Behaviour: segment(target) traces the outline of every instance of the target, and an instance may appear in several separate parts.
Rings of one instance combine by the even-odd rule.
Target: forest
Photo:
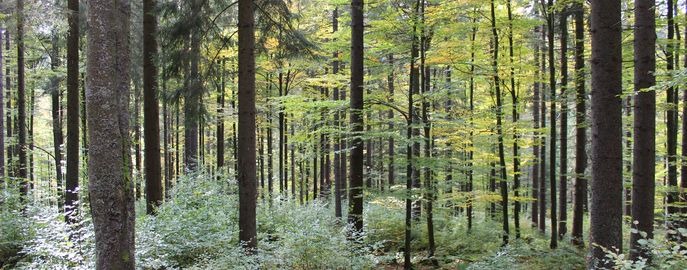
[[[4,0],[0,2],[0,269],[406,269],[687,269],[687,1],[675,0],[186,0]]]

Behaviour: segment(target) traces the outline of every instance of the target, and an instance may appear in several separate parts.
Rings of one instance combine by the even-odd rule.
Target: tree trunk
[[[518,124],[517,124],[519,116],[518,113],[518,95],[515,80],[514,56],[513,31],[513,21],[511,4],[511,0],[507,0],[507,7],[509,22],[509,33],[508,37],[509,41],[510,75],[510,90],[512,102],[513,141],[513,175],[514,180],[513,185],[514,197],[519,198],[520,180],[520,165],[519,148],[518,144],[519,136],[517,129]],[[520,217],[521,206],[519,200],[514,200],[514,211],[513,215],[516,238],[520,238]]]
[[[340,132],[337,132],[334,137],[335,138],[334,149],[334,161],[335,201],[335,217],[339,219],[342,218],[342,183],[343,179],[341,177],[341,157],[340,153],[341,149],[341,143]],[[337,33],[338,29],[338,19],[339,13],[338,6],[333,10],[332,17],[332,29],[333,33]],[[336,50],[333,54],[332,71],[333,74],[338,74],[339,70],[339,63],[338,58],[340,53]],[[334,125],[338,127],[342,124],[340,119],[341,115],[340,110],[337,110],[334,115]],[[339,100],[339,89],[335,88],[333,91],[333,98],[335,101]]]
[[[79,139],[80,103],[79,98],[80,94],[79,83],[79,16],[79,0],[69,0],[68,5],[69,12],[68,23],[69,28],[67,40],[67,128],[66,171],[66,185],[65,204],[67,211],[72,210],[72,217],[78,209],[76,204],[78,200],[79,180]],[[86,114],[82,108],[81,114]],[[76,221],[72,219],[67,220],[71,222]]]
[[[550,193],[551,229],[550,246],[552,249],[557,247],[558,233],[556,195],[556,138],[556,110],[556,81],[554,49],[554,29],[555,17],[554,13],[553,0],[548,0],[547,4],[548,48],[549,85],[551,106],[550,111],[550,134],[549,138],[550,142],[549,147],[549,175]]]
[[[420,69],[422,73],[421,91],[422,101],[421,115],[422,119],[424,147],[424,157],[427,161],[431,160],[433,150],[431,136],[431,125],[429,115],[430,103],[428,99],[430,88],[430,69],[426,62],[426,53],[430,46],[431,40],[431,33],[427,32],[425,9],[427,2],[422,0],[421,9],[420,13],[422,26],[421,31],[421,42]],[[423,168],[424,173],[426,204],[425,204],[427,211],[426,218],[428,238],[428,256],[433,266],[438,266],[438,261],[434,258],[436,247],[434,233],[433,204],[435,194],[432,176],[432,171],[429,165],[426,164]]]
[[[469,105],[470,113],[469,119],[470,129],[469,140],[468,167],[468,186],[469,198],[466,212],[468,221],[467,230],[469,233],[472,229],[473,223],[473,204],[474,196],[473,192],[474,164],[474,133],[473,135],[474,127],[474,102],[475,80],[475,60],[476,48],[475,43],[477,32],[477,18],[475,17],[472,22],[473,24],[470,40],[470,65],[469,88]]]
[[[364,102],[363,100],[364,68],[363,56],[364,52],[364,29],[363,0],[351,0],[351,83],[350,114],[351,132],[358,134],[363,132],[363,120],[362,113]],[[350,158],[351,169],[350,178],[351,192],[350,190],[349,213],[348,220],[353,226],[354,233],[360,233],[363,229],[363,163],[363,144],[361,138],[357,136],[352,140],[352,148]]]
[[[258,155],[259,175],[260,177],[259,182],[260,184],[259,189],[259,193],[262,203],[265,199],[265,187],[264,154],[264,135],[259,127],[256,127],[257,139],[258,151]]]
[[[226,75],[225,68],[226,64],[224,59],[221,62],[220,75],[220,79],[221,83],[217,99],[218,108],[217,109],[218,114],[217,119],[217,130],[216,134],[217,142],[216,158],[217,166],[218,171],[222,171],[224,167],[225,163],[225,154],[224,150],[225,146],[225,140],[224,136],[225,130],[224,126],[225,102],[225,92],[226,84],[225,79]]]
[[[574,6],[575,26],[575,76],[576,98],[576,149],[574,194],[572,236],[574,244],[580,247],[584,246],[583,230],[584,206],[586,202],[587,184],[587,179],[585,175],[587,164],[587,158],[586,147],[587,143],[586,102],[585,77],[584,40],[584,9],[582,5],[578,4]]]
[[[531,217],[532,227],[537,228],[540,221],[539,218],[538,198],[539,184],[539,177],[540,147],[541,141],[539,129],[540,121],[540,87],[541,83],[538,81],[541,77],[540,71],[541,67],[540,61],[540,49],[539,42],[535,36],[534,47],[535,68],[534,75],[535,81],[533,85],[532,110],[533,126],[534,130],[533,135],[533,144],[532,151],[533,155],[532,176],[532,187],[531,196],[533,200],[531,207]],[[540,28],[538,26],[534,28],[535,34],[539,33]]]
[[[87,164],[84,169],[87,174],[88,168],[88,145],[89,147],[87,130],[88,130],[87,118],[86,99],[86,82],[85,73],[82,72],[81,75],[82,81],[81,79],[80,102],[79,101],[80,111],[79,109],[80,114],[79,116],[81,123],[81,138],[82,143],[81,147],[82,147],[83,164]],[[77,70],[78,68],[78,62],[77,64]],[[77,172],[78,175],[78,169]]]
[[[655,76],[656,60],[655,51],[656,39],[655,0],[636,0],[635,4],[634,51],[634,85],[636,94],[634,106],[633,169],[632,198],[634,202],[632,206],[632,221],[638,222],[632,227],[638,231],[631,233],[630,242],[630,259],[635,260],[641,258],[650,258],[651,252],[637,242],[641,239],[653,239],[655,184],[655,179],[656,101],[656,95],[654,91],[643,91],[655,85]],[[639,232],[646,232],[646,237],[642,237]]]
[[[253,1],[249,0],[239,0],[239,38],[238,45],[239,49],[238,60],[239,75],[238,80],[238,85],[241,90],[238,95],[239,107],[238,152],[239,150],[238,161],[240,170],[238,179],[239,183],[239,240],[250,249],[257,247],[256,222],[256,178],[255,157],[256,153],[255,124],[256,117],[255,96],[255,23]]]
[[[560,101],[561,105],[560,126],[560,162],[559,167],[560,172],[559,181],[558,212],[559,216],[558,221],[558,237],[561,241],[567,232],[567,177],[568,157],[567,159],[568,143],[567,137],[568,131],[568,59],[567,55],[568,47],[568,13],[567,9],[560,13],[560,31],[561,35],[560,39],[561,67],[561,90]]]
[[[393,136],[389,137],[388,148],[389,161],[388,168],[388,180],[389,189],[395,185],[395,141]],[[394,103],[394,95],[395,87],[394,82],[395,78],[394,67],[394,54],[388,54],[390,70],[389,74],[387,78],[389,95],[388,102],[392,104]],[[387,114],[389,130],[395,130],[394,119],[394,110],[388,110]]]
[[[666,202],[667,206],[666,211],[668,229],[674,229],[675,227],[672,216],[680,211],[676,205],[677,201],[677,192],[671,189],[677,189],[677,139],[677,103],[674,86],[667,89],[667,139],[667,152],[668,174],[667,185],[669,190],[666,195]],[[674,70],[674,59],[675,49],[672,42],[674,35],[673,0],[667,0],[668,20],[668,43],[666,46],[666,51],[667,71],[670,72]],[[669,234],[669,238],[674,238]]]
[[[273,108],[271,103],[270,98],[272,94],[272,89],[271,74],[267,74],[267,79],[268,83],[265,104],[266,102],[268,110],[267,113],[267,125],[266,129],[267,137],[267,192],[269,197],[268,199],[271,207],[273,196],[273,133],[273,117],[272,112]]]
[[[200,81],[199,68],[199,63],[201,55],[200,51],[201,41],[200,33],[195,31],[191,33],[190,52],[190,68],[186,84],[187,88],[184,92],[184,135],[185,147],[184,151],[185,165],[186,172],[195,172],[198,168],[198,143],[199,139],[198,134],[198,128],[200,116],[200,99],[202,95],[202,86]],[[193,14],[199,14],[202,8],[199,0],[190,1]]]
[[[162,203],[163,195],[161,173],[159,118],[158,83],[158,71],[156,63],[158,53],[157,48],[158,44],[156,39],[157,31],[156,0],[144,0],[143,5],[143,34],[144,38],[143,59],[144,115],[145,172],[146,210],[148,214],[153,214],[156,208]]]
[[[67,213],[70,209],[63,208],[63,202],[67,199],[63,191],[62,157],[62,145],[64,141],[62,132],[61,103],[59,84],[58,77],[53,77],[50,82],[51,106],[51,111],[53,131],[53,145],[54,157],[56,176],[58,209],[63,210]],[[57,33],[53,31],[52,42],[52,51],[50,55],[51,61],[51,70],[55,73],[59,65],[59,47]]]
[[[2,45],[3,37],[0,33],[0,189],[4,189],[5,187],[5,137],[3,133],[4,128],[3,115],[5,114],[4,109],[4,97],[3,92],[4,88],[2,78],[6,74],[3,74],[2,66],[5,59],[5,61],[10,57],[4,58],[3,53],[3,49]],[[9,50],[7,53],[9,54]]]
[[[135,269],[134,226],[135,222],[133,184],[128,171],[131,165],[129,145],[129,114],[128,110],[129,98],[130,68],[129,31],[130,5],[128,1],[91,0],[89,4],[88,21],[89,25],[87,57],[87,103],[90,145],[89,158],[89,187],[91,208],[95,233],[96,269]]]
[[[546,202],[547,186],[547,173],[546,165],[547,143],[545,134],[542,133],[543,137],[539,137],[541,144],[539,162],[539,176],[540,174],[538,198],[539,208],[539,229],[541,233],[545,233],[546,229],[546,218],[547,206]],[[546,130],[546,114],[547,110],[546,103],[547,98],[546,93],[546,84],[542,83],[540,84],[541,90],[541,106],[540,121],[542,130]],[[546,45],[542,46],[541,65],[541,75],[545,77],[547,64],[546,59]],[[546,40],[548,30],[542,25],[542,42]]]
[[[498,62],[499,40],[496,26],[496,22],[494,0],[491,0],[491,23],[493,44],[492,67],[495,94],[496,98],[496,127],[498,144],[499,170],[500,173],[499,178],[501,201],[502,221],[502,246],[508,245],[509,235],[508,212],[508,196],[507,177],[505,159],[504,139],[502,123],[502,99],[500,86],[501,84],[501,80],[498,71]]]
[[[6,174],[9,178],[14,176],[13,162],[14,148],[12,142],[13,133],[12,116],[12,97],[11,78],[10,73],[11,73],[9,56],[5,58],[5,75],[6,81],[5,85],[7,90],[5,100],[6,98],[6,137],[8,141],[7,144],[7,157],[6,155],[7,163]],[[10,36],[9,31],[5,30],[5,48],[7,53],[9,54],[11,49],[10,44]]]
[[[590,242],[594,244],[591,249],[592,257],[589,262],[589,267],[611,268],[612,264],[603,260],[606,254],[603,249],[609,249],[621,251],[622,246],[622,105],[619,96],[622,89],[622,82],[621,23],[621,4],[619,0],[593,0],[591,4],[591,13],[592,67],[592,138],[592,179],[598,179],[592,182],[592,189]]]
[[[413,129],[413,125],[416,120],[416,109],[414,103],[414,92],[417,87],[418,82],[418,69],[416,65],[418,54],[418,47],[417,26],[418,28],[417,15],[419,12],[420,0],[416,0],[414,9],[415,13],[411,16],[413,25],[411,48],[410,71],[408,98],[408,114],[406,118],[407,123],[406,134],[406,181],[404,239],[404,270],[412,270],[411,253],[411,241],[412,221],[414,213],[414,204],[412,196],[416,171],[414,167],[414,156],[413,152],[414,144],[412,141],[414,134]]]
[[[133,107],[134,113],[134,118],[132,122],[133,136],[134,136],[133,143],[134,144],[135,170],[132,171],[135,184],[135,195],[137,201],[142,197],[141,177],[143,173],[141,169],[142,167],[141,143],[140,112],[140,95],[139,84],[135,77],[134,79],[133,85],[134,89],[133,93],[134,99],[134,103]]]
[[[285,148],[284,150],[285,142],[285,125],[284,110],[283,106],[279,100],[278,107],[278,119],[279,131],[278,136],[279,154],[278,158],[279,174],[279,194],[283,193],[284,189],[285,175]],[[283,73],[280,71],[278,75],[278,92],[280,98],[284,95],[283,84]]]
[[[28,178],[27,169],[27,157],[26,132],[27,128],[26,123],[25,74],[24,51],[24,0],[16,0],[17,15],[17,101],[18,115],[17,119],[18,139],[18,145],[17,143],[19,161],[17,178],[18,177],[21,182],[20,189],[22,197],[21,197],[25,202],[28,201],[28,197],[27,197],[31,184]]]
[[[631,216],[631,207],[632,203],[631,190],[632,180],[624,177],[623,191],[624,195],[624,199],[623,208],[625,216]],[[631,157],[632,151],[632,133],[633,123],[630,123],[630,121],[625,121],[623,126],[624,130],[624,155]],[[626,119],[630,119],[632,112],[632,96],[629,95],[624,98],[623,105],[623,109],[624,115]],[[631,176],[632,170],[632,158],[624,160],[624,171],[623,175],[630,174]]]

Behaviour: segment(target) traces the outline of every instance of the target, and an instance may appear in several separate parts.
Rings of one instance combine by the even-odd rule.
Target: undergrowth
[[[366,193],[365,219],[365,234],[351,236],[345,222],[346,215],[341,219],[334,218],[333,203],[326,199],[300,204],[297,199],[275,195],[272,201],[260,200],[257,210],[258,236],[258,249],[247,255],[238,242],[238,200],[236,182],[200,174],[180,177],[169,198],[158,210],[155,216],[146,216],[144,202],[137,202],[136,243],[136,259],[138,269],[401,269],[403,264],[405,203],[401,198],[388,194]],[[569,239],[562,240],[559,249],[551,250],[548,246],[548,237],[523,223],[523,239],[512,239],[509,245],[501,248],[501,222],[476,211],[473,227],[468,230],[464,212],[437,204],[434,213],[436,247],[435,259],[443,269],[585,269],[585,251],[569,245]],[[94,269],[94,237],[92,223],[87,205],[82,205],[77,224],[68,227],[54,205],[37,203],[29,206],[24,214],[13,202],[16,198],[4,193],[3,198],[6,203],[0,209],[0,269]],[[412,262],[421,269],[432,268],[428,255],[427,230],[425,216],[413,221],[412,240]],[[654,262],[668,263],[674,266],[685,266],[684,253],[665,242],[650,241],[656,251]],[[645,269],[653,266],[629,264],[624,256],[610,254],[609,258],[627,266],[618,269]]]

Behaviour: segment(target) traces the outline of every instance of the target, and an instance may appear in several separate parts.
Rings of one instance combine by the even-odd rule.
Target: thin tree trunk
[[[388,154],[389,158],[388,171],[388,182],[389,188],[395,185],[395,141],[393,136],[390,136],[388,144]],[[394,57],[393,53],[388,55],[389,60],[390,72],[387,78],[389,95],[388,101],[392,104],[394,103],[394,95],[395,87],[394,82],[395,78],[394,67]],[[394,119],[394,110],[388,110],[387,114],[389,129],[391,131],[395,130]]]
[[[0,189],[5,189],[5,181],[6,183],[5,174],[5,137],[3,133],[4,128],[3,115],[5,114],[4,109],[4,97],[3,92],[4,88],[2,78],[6,74],[3,74],[3,60],[7,61],[8,58],[4,58],[3,53],[3,49],[2,44],[3,40],[3,35],[0,34]],[[9,50],[7,53],[9,54]],[[9,75],[8,78],[9,81]]]
[[[632,190],[631,191],[632,180],[624,177],[623,191],[624,195],[624,201],[623,208],[625,216],[631,216],[632,200],[631,194]],[[629,123],[629,121],[626,121],[624,127],[624,154],[631,157],[632,151],[632,133],[633,123]],[[623,111],[626,118],[630,119],[632,112],[632,97],[628,95],[623,102]],[[632,172],[632,159],[624,160],[624,173],[631,174]]]
[[[546,214],[547,210],[546,197],[547,191],[546,156],[547,142],[545,134],[540,134],[544,136],[539,138],[541,143],[539,162],[539,174],[540,176],[538,197],[539,209],[539,229],[541,233],[545,233],[546,229]],[[541,85],[541,107],[541,119],[540,121],[542,130],[546,130],[546,114],[547,110],[546,103],[547,98],[546,93],[546,86],[543,82]],[[546,59],[546,45],[542,46],[541,62],[541,75],[545,77],[547,64]],[[546,40],[548,30],[542,25],[542,43]]]
[[[593,0],[591,4],[591,17],[592,63],[592,120],[592,179],[598,179],[592,182],[592,196],[590,225],[590,242],[594,244],[591,249],[592,257],[589,262],[589,267],[611,268],[612,264],[603,260],[607,257],[604,249],[609,249],[622,251],[622,105],[619,96],[622,89],[622,73],[621,20],[621,5],[620,0]]]
[[[470,127],[469,140],[468,167],[468,190],[469,194],[467,210],[467,221],[468,219],[467,231],[470,232],[473,226],[473,202],[474,198],[473,194],[474,162],[474,136],[473,132],[474,128],[474,102],[475,80],[475,58],[476,50],[475,43],[477,32],[477,18],[475,17],[472,22],[473,23],[470,41],[470,66],[469,89],[469,106],[470,112],[469,123]]]
[[[426,62],[426,53],[430,46],[431,40],[431,33],[427,33],[426,24],[425,11],[426,1],[422,0],[421,9],[420,13],[422,26],[421,31],[421,39],[420,43],[421,47],[420,64],[422,75],[421,89],[422,101],[421,115],[422,119],[424,147],[424,159],[430,160],[432,156],[431,124],[429,117],[430,104],[428,98],[430,87],[430,69]],[[436,247],[434,232],[433,205],[435,191],[432,182],[432,169],[426,164],[423,169],[424,173],[426,204],[427,211],[426,218],[428,237],[428,256],[433,266],[438,266],[438,261],[434,258]]]
[[[674,87],[667,88],[667,101],[668,105],[667,112],[667,161],[668,165],[667,180],[667,185],[669,190],[666,195],[666,202],[667,206],[666,211],[668,229],[675,229],[672,215],[679,213],[679,208],[674,205],[677,203],[677,192],[670,189],[677,189],[677,139],[677,108],[676,91]],[[673,0],[667,0],[668,20],[668,42],[666,50],[666,57],[667,65],[666,69],[670,72],[674,69],[675,60],[674,59],[675,49],[672,42],[674,37],[675,28],[673,15]],[[675,238],[669,235],[669,238]]]
[[[66,201],[66,197],[63,191],[62,157],[62,145],[64,141],[62,132],[61,105],[60,91],[58,78],[54,77],[50,81],[51,107],[51,111],[53,131],[53,146],[56,175],[56,185],[58,197],[58,209],[67,213],[68,209],[63,209],[63,202]],[[52,39],[52,51],[50,56],[51,60],[51,69],[54,73],[59,66],[59,47],[57,33],[54,31]]]
[[[550,191],[551,230],[550,245],[551,248],[557,248],[558,233],[556,195],[556,149],[556,113],[556,81],[554,49],[554,29],[555,17],[554,13],[553,0],[548,0],[547,5],[548,46],[549,78],[550,98],[551,104],[549,121],[550,121],[549,167]]]
[[[11,73],[9,57],[6,57],[5,74],[6,81],[5,85],[7,90],[5,100],[6,98],[6,136],[8,141],[7,146],[7,166],[6,173],[8,177],[14,177],[14,164],[13,166],[14,149],[12,141],[13,136],[12,113],[12,95],[11,78],[10,73]],[[5,48],[8,54],[10,53],[10,38],[9,31],[5,30]]]
[[[567,8],[560,15],[560,23],[561,61],[561,90],[560,101],[561,105],[560,128],[560,161],[559,168],[560,168],[558,205],[559,207],[558,212],[559,216],[558,221],[558,236],[561,241],[567,232],[567,177],[568,157],[567,159],[568,143],[567,137],[568,131],[568,59],[567,55],[568,47],[568,13]]]
[[[134,99],[134,103],[133,107],[134,113],[134,118],[131,124],[133,125],[132,129],[134,130],[134,137],[133,142],[134,146],[135,168],[132,178],[135,183],[135,194],[137,202],[141,198],[142,194],[141,179],[142,173],[143,175],[142,168],[141,141],[140,114],[140,97],[139,82],[134,79],[133,85],[134,89],[133,93]]]
[[[279,194],[283,193],[284,189],[285,175],[285,153],[284,149],[285,141],[285,136],[284,131],[285,125],[285,121],[283,109],[283,106],[280,101],[278,104],[278,119],[279,131],[278,136],[279,154],[278,158],[279,174]],[[284,95],[283,84],[283,73],[280,71],[278,75],[278,92],[280,98]]]
[[[531,217],[532,227],[537,228],[540,221],[539,218],[538,198],[539,184],[539,177],[540,147],[541,141],[539,129],[540,121],[540,89],[541,83],[538,81],[541,77],[540,71],[541,67],[540,61],[540,51],[539,40],[534,40],[534,54],[535,66],[534,75],[535,81],[533,85],[532,110],[533,125],[534,131],[533,138],[533,147],[532,151],[533,155],[532,172],[532,187],[531,196],[533,200],[531,207]],[[536,35],[540,30],[539,26],[537,26],[534,31]]]
[[[225,118],[224,120],[225,109],[225,90],[226,86],[225,77],[225,64],[226,66],[225,60],[221,60],[220,77],[220,83],[219,91],[217,99],[218,106],[217,110],[218,114],[217,119],[217,131],[216,135],[217,141],[217,153],[216,151],[217,167],[218,171],[222,171],[224,167],[225,163],[225,154],[224,150],[225,146],[225,140],[224,136],[225,130],[224,126]]]
[[[28,178],[27,169],[27,146],[26,142],[27,138],[26,113],[25,74],[24,51],[24,0],[16,0],[17,20],[17,101],[18,115],[17,119],[18,139],[18,145],[17,143],[19,163],[17,176],[21,182],[20,189],[23,201],[28,201],[28,197],[27,197],[31,184]]]
[[[574,244],[580,247],[584,247],[583,229],[584,211],[587,189],[587,180],[585,173],[587,166],[587,158],[586,147],[587,143],[586,102],[585,75],[584,42],[584,7],[580,4],[576,4],[574,13],[575,19],[575,75],[576,97],[576,149],[574,194],[572,236]]]
[[[491,0],[491,23],[493,44],[492,67],[494,85],[496,100],[496,124],[498,144],[499,168],[500,175],[499,176],[502,218],[502,246],[507,245],[509,240],[508,207],[508,196],[507,177],[505,159],[504,139],[502,121],[502,111],[501,88],[500,90],[501,80],[498,71],[498,62],[499,40],[496,26],[496,22],[494,0]]]
[[[273,142],[273,119],[272,110],[273,108],[270,102],[270,98],[272,94],[272,86],[271,77],[268,73],[268,85],[266,99],[267,109],[268,107],[267,116],[267,125],[266,129],[267,137],[267,180],[268,192],[270,207],[273,199]]]
[[[513,35],[513,21],[511,4],[511,0],[507,0],[507,4],[509,23],[509,36],[508,34],[509,46],[510,72],[510,90],[512,102],[513,141],[513,175],[514,180],[513,185],[514,196],[519,198],[520,180],[520,165],[519,148],[518,144],[519,136],[517,129],[518,124],[517,124],[519,116],[518,113],[518,95],[515,80],[515,71]],[[519,200],[514,200],[514,212],[513,214],[516,238],[520,238],[520,216],[521,206]]]
[[[335,217],[339,219],[342,218],[342,185],[341,181],[343,181],[341,173],[341,143],[340,132],[337,132],[334,137],[335,138],[334,149],[334,165],[335,197]],[[336,6],[332,14],[332,29],[333,33],[337,33],[338,29],[338,6]],[[333,74],[338,74],[339,70],[339,63],[338,58],[340,53],[336,50],[333,54],[332,71]],[[341,119],[340,121],[341,114],[340,110],[337,110],[334,115],[334,123],[338,128],[341,124]],[[338,88],[333,89],[333,98],[336,102],[340,99],[339,94],[340,92]]]
[[[416,120],[416,109],[414,103],[414,92],[419,82],[418,77],[418,69],[416,66],[416,60],[418,56],[418,47],[417,26],[418,28],[417,15],[419,12],[420,0],[416,0],[414,8],[415,12],[412,16],[412,22],[413,24],[411,50],[410,71],[408,98],[408,114],[406,117],[407,124],[406,135],[406,182],[405,207],[404,261],[404,270],[412,270],[411,253],[411,241],[412,221],[414,213],[414,203],[412,199],[412,194],[414,186],[414,180],[416,172],[414,165],[414,156],[413,152],[414,144],[412,140],[414,133],[413,125]]]

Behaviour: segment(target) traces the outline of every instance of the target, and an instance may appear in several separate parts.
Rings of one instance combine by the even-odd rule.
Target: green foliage
[[[173,199],[165,203],[158,210],[157,216],[138,215],[137,224],[137,263],[145,268],[178,267],[185,268],[191,266],[207,257],[213,257],[218,256],[228,250],[237,247],[238,219],[237,221],[238,198],[235,194],[235,182],[230,183],[217,181],[211,176],[199,174],[188,176],[180,177],[173,191]]]
[[[648,239],[646,233],[632,228],[631,232],[640,234],[641,238],[638,242],[641,248],[651,250],[651,260],[644,258],[640,258],[636,261],[631,261],[627,255],[610,250],[605,250],[607,260],[611,261],[615,265],[614,269],[625,270],[654,269],[687,269],[687,243],[683,242],[670,241],[672,237]],[[675,238],[687,238],[687,229],[680,228],[677,230],[669,230],[666,234],[675,235]]]
[[[19,210],[6,208],[2,207],[0,211],[0,264],[12,264],[17,258],[18,254],[26,243],[29,236],[25,233],[28,222],[27,219],[22,216]]]

